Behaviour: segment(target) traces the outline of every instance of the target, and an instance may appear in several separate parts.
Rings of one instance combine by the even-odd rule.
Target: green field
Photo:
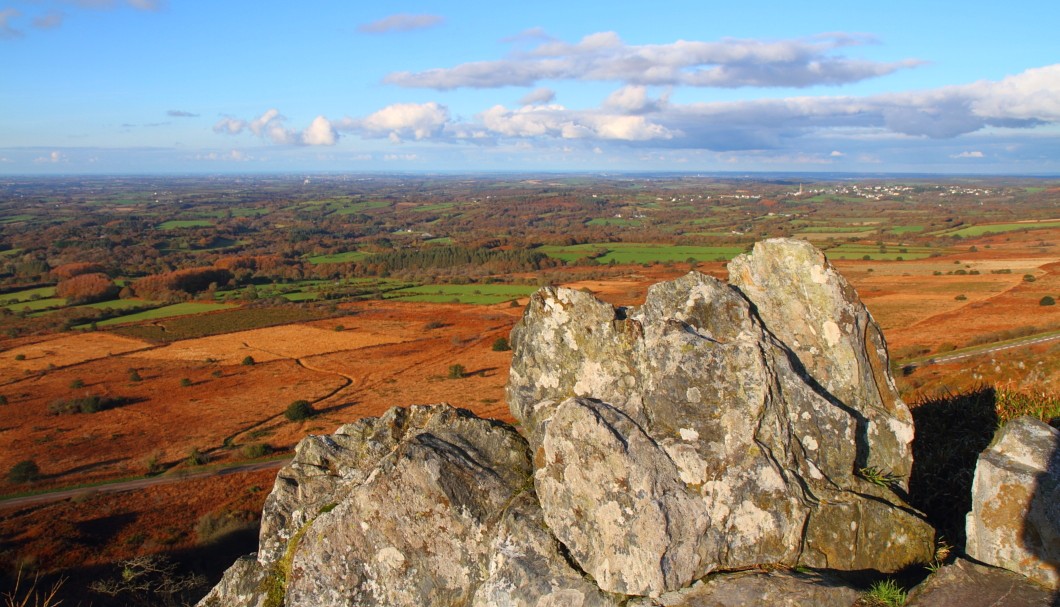
[[[390,203],[386,201],[363,201],[365,202],[349,203],[335,205],[335,213],[339,215],[350,215],[363,212],[372,209],[389,207]]]
[[[211,227],[215,225],[211,220],[171,220],[162,223],[157,226],[158,229],[167,230],[171,230],[183,228]]]
[[[906,225],[904,226],[894,226],[889,230],[893,233],[898,234],[913,233],[922,232],[926,227],[922,225]]]
[[[402,289],[390,292],[386,299],[396,299],[401,301],[439,303],[458,303],[488,305],[496,304],[527,296],[534,292],[538,287],[527,285],[475,284],[471,285],[427,285]]]
[[[112,331],[127,336],[157,342],[168,342],[273,326],[310,321],[329,317],[335,315],[324,310],[305,306],[282,306],[284,307],[236,308],[208,315],[171,317],[159,323],[117,327]],[[221,306],[229,308],[233,306]]]
[[[37,299],[50,298],[55,296],[56,291],[55,287],[41,287],[39,288],[29,289],[0,295],[0,306],[4,306],[21,302],[28,302],[36,297]]]
[[[598,263],[609,263],[613,260],[619,264],[675,262],[683,262],[690,258],[700,261],[707,261],[723,258],[727,260],[744,252],[744,248],[739,246],[719,247],[632,243],[591,243],[582,245],[564,246],[547,245],[536,249],[550,256],[570,263],[584,257],[594,257]]]
[[[360,251],[349,251],[341,253],[308,257],[307,261],[312,264],[341,263],[356,262],[368,256],[368,254]]]
[[[986,224],[976,225],[957,229],[941,233],[941,235],[951,236],[970,237],[979,236],[990,233],[1001,233],[1022,230],[1027,230],[1051,228],[1060,228],[1060,220],[1046,221],[1020,223]]]
[[[118,317],[98,322],[96,326],[101,327],[179,316],[191,315],[233,308],[233,304],[213,303],[185,302],[162,307],[133,314]]]
[[[586,225],[599,226],[614,226],[621,227],[638,226],[642,224],[642,221],[637,219],[617,218],[594,218],[586,223]]]
[[[895,261],[923,259],[929,257],[936,250],[926,247],[887,247],[885,252],[880,253],[880,247],[875,245],[855,244],[843,244],[826,250],[825,253],[829,259],[858,260],[864,259],[877,260]]]
[[[28,221],[34,219],[35,215],[23,214],[6,217],[0,220],[0,224],[15,223],[24,221]]]
[[[66,305],[66,299],[62,298],[44,298],[42,299],[14,303],[4,306],[8,309],[15,312],[23,311],[27,309],[34,312],[41,311],[61,307]]]

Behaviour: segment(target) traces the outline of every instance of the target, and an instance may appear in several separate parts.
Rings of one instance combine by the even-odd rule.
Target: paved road
[[[225,476],[237,473],[273,469],[278,469],[292,460],[286,458],[275,460],[243,464],[197,472],[181,473],[117,482],[89,487],[53,491],[29,496],[4,499],[0,499],[0,508],[17,508],[54,502],[73,498],[82,495],[96,493],[112,493],[135,490],[157,485],[170,484],[216,476]]]
[[[963,359],[986,354],[994,353],[1006,350],[1060,340],[1060,334],[1042,337],[1033,337],[1023,340],[998,346],[989,346],[973,351],[950,355],[935,356],[923,361],[919,361],[915,363],[918,366],[951,362]]]

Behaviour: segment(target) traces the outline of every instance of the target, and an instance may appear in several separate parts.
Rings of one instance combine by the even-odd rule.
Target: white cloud
[[[277,109],[271,108],[257,118],[251,121],[230,117],[222,117],[213,127],[213,132],[230,135],[238,135],[248,130],[255,135],[268,139],[276,144],[287,145],[328,146],[335,144],[338,138],[337,130],[325,116],[318,116],[304,131],[300,132],[286,127],[286,119]]]
[[[548,88],[538,88],[523,96],[519,101],[520,105],[542,105],[551,103],[555,98],[555,92]]]
[[[34,159],[34,163],[49,163],[54,164],[68,161],[66,155],[58,151],[52,151],[47,155]]]
[[[13,8],[0,9],[0,39],[12,39],[21,37],[25,34],[21,30],[17,29],[11,25],[11,21],[21,16],[21,12]]]
[[[186,111],[180,110],[169,110],[165,113],[169,116],[174,117],[187,118],[198,117],[198,114]]]
[[[387,154],[383,156],[383,160],[388,162],[393,161],[414,161],[419,159],[418,154]]]
[[[963,152],[949,156],[952,158],[958,159],[965,158],[984,158],[985,156],[983,152],[979,151],[963,151]]]
[[[407,103],[392,104],[374,113],[359,121],[350,121],[343,124],[342,128],[358,131],[367,137],[386,137],[395,142],[410,138],[418,140],[430,138],[440,134],[449,121],[448,108],[433,102],[423,104]]]
[[[330,122],[323,116],[318,116],[302,134],[301,139],[304,144],[312,146],[330,146],[336,143],[338,135]]]
[[[631,116],[602,112],[584,112],[570,111],[559,105],[527,106],[512,111],[502,106],[495,106],[477,116],[484,127],[493,134],[509,137],[556,137],[564,139],[593,139],[635,141],[672,138],[674,134],[664,127],[650,122],[642,116]]]
[[[358,31],[365,33],[378,33],[401,32],[429,28],[441,24],[444,20],[442,16],[426,14],[395,14],[376,21],[358,26]]]
[[[505,59],[475,62],[420,72],[395,72],[385,78],[386,82],[402,86],[446,90],[464,87],[491,88],[506,86],[532,86],[540,80],[616,81],[634,85],[683,85],[701,87],[801,87],[844,84],[881,76],[922,64],[918,59],[884,63],[848,58],[835,54],[837,49],[875,42],[871,37],[842,34],[827,34],[807,39],[772,41],[725,39],[715,42],[679,41],[660,45],[627,45],[613,32],[601,32],[586,36],[579,42],[546,41],[528,53],[514,54]]]
[[[615,91],[604,101],[604,106],[609,109],[626,113],[639,113],[659,110],[666,101],[666,99],[659,101],[652,100],[648,97],[646,87],[638,85],[629,85]]]
[[[835,158],[840,158],[845,156],[845,154],[844,153],[837,150],[833,150],[829,155],[830,157]]]

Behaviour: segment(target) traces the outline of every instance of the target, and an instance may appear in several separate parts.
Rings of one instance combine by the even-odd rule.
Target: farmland
[[[977,355],[992,344],[1060,332],[1060,307],[1041,303],[1060,294],[1060,193],[1054,180],[1006,179],[901,180],[753,179],[673,174],[608,177],[570,175],[452,176],[413,180],[396,176],[261,176],[250,179],[140,178],[109,181],[104,178],[9,179],[0,186],[0,394],[3,398],[0,460],[34,459],[42,475],[31,487],[3,480],[0,492],[8,494],[151,475],[173,475],[245,461],[260,453],[288,454],[300,438],[400,405],[447,401],[485,416],[511,421],[504,394],[511,352],[491,347],[516,324],[531,293],[547,284],[586,290],[615,305],[638,305],[651,284],[696,270],[725,278],[725,263],[765,237],[797,237],[813,241],[851,282],[884,330],[902,393],[911,401],[979,385],[1000,384],[1055,394],[1060,377],[1060,346],[1056,341]],[[42,569],[108,568],[128,554],[192,553],[205,545],[194,530],[202,519],[239,511],[251,529],[272,477],[260,472],[186,484],[196,495],[176,497],[174,489],[143,490],[139,511],[115,497],[96,496],[30,511],[0,513],[0,532],[9,540],[2,565],[35,554]],[[91,522],[110,512],[132,521],[103,540],[95,552],[64,536],[49,516]],[[95,396],[117,404],[95,413],[55,412],[55,402]],[[317,413],[303,422],[284,419],[284,409],[298,399],[309,402]],[[73,289],[70,281],[93,275],[101,290]],[[972,354],[958,362],[941,359],[951,351]],[[463,378],[449,378],[452,364],[466,369]],[[173,498],[169,512],[156,500]]]

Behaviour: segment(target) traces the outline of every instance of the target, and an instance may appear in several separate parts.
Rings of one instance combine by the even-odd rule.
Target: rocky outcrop
[[[953,563],[942,567],[910,592],[905,607],[1055,607],[1052,593],[1029,581],[1026,577],[1001,569],[980,565],[964,559],[958,559]]]
[[[774,239],[756,243],[751,254],[737,257],[729,264],[729,281],[750,300],[769,331],[794,353],[810,378],[829,396],[844,404],[864,418],[857,436],[858,465],[890,473],[899,485],[907,489],[912,460],[910,448],[914,433],[912,416],[900,397],[889,372],[887,348],[882,334],[851,285],[826,260],[823,254],[808,242],[782,239]]]
[[[911,417],[890,383],[882,337],[855,294],[820,255],[803,243],[774,240],[731,265],[757,293],[754,303],[737,288],[696,272],[652,287],[643,306],[619,310],[579,291],[546,288],[534,295],[511,337],[515,352],[508,389],[509,404],[535,452],[535,483],[547,523],[577,563],[606,591],[630,595],[654,595],[679,589],[712,571],[764,564],[889,571],[932,557],[933,531],[896,494],[910,466]],[[789,317],[798,306],[815,312]],[[805,320],[806,329],[782,327]]]
[[[1051,589],[1060,590],[1060,431],[1036,419],[1024,417],[1009,422],[1001,429],[991,445],[978,459],[972,489],[972,511],[967,515],[967,555],[982,562],[1019,573]]]
[[[293,462],[281,471],[264,510],[259,554],[239,561],[201,605],[248,607],[359,605],[548,606],[818,604],[849,604],[853,591],[821,575],[779,571],[800,565],[819,569],[892,571],[933,556],[933,531],[902,499],[912,434],[908,411],[893,390],[882,336],[848,284],[808,244],[770,240],[731,264],[735,287],[696,272],[651,288],[643,306],[618,309],[577,290],[546,288],[535,294],[511,337],[515,350],[508,388],[509,404],[521,431],[443,405],[390,410],[382,417],[343,426],[334,435],[306,437],[299,445]],[[756,572],[717,573],[754,568]]]
[[[850,607],[856,603],[861,593],[849,587],[842,581],[817,572],[765,571],[746,571],[725,575],[715,575],[686,589],[663,595],[655,599],[644,598],[631,600],[626,607]]]
[[[606,607],[615,603],[568,565],[554,539],[546,530],[530,484],[531,466],[525,441],[508,425],[481,419],[446,405],[393,408],[383,416],[344,426],[331,436],[309,436],[300,443],[293,462],[281,471],[263,512],[261,546],[256,560],[241,559],[201,605],[233,607],[300,605],[319,607],[346,605],[523,605],[554,604]]]

